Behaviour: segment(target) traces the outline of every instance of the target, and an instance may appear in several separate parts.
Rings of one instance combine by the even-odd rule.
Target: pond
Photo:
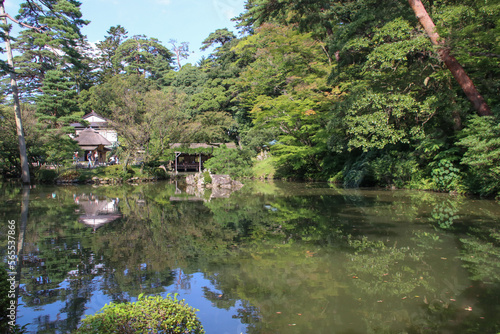
[[[500,333],[500,204],[495,201],[473,199],[446,194],[406,191],[342,189],[320,183],[248,182],[241,190],[232,193],[198,192],[179,183],[163,183],[115,187],[69,186],[65,187],[37,186],[27,191],[3,185],[0,212],[4,220],[16,220],[20,265],[20,282],[17,324],[26,325],[30,333],[70,333],[85,316],[97,312],[107,303],[137,300],[139,293],[148,295],[176,293],[195,309],[208,334],[273,333]],[[2,223],[0,246],[5,260],[7,227]]]

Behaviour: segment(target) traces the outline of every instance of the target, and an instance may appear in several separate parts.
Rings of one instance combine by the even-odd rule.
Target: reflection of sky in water
[[[66,314],[59,314],[61,309],[65,307],[67,301],[57,301],[51,304],[47,304],[39,307],[25,307],[22,297],[20,297],[18,303],[17,316],[16,323],[21,326],[28,324],[27,329],[29,333],[36,333],[38,327],[38,323],[43,324],[56,320],[51,318],[51,315],[54,314],[58,315],[58,320],[63,320],[67,318]],[[66,280],[59,285],[59,288],[69,288],[69,284]],[[20,289],[24,287],[24,284],[20,284]]]
[[[206,299],[204,295],[203,287],[207,287],[212,291],[216,290],[209,280],[205,279],[202,273],[189,274],[187,288],[183,288],[175,285],[175,284],[165,288],[165,292],[161,294],[164,298],[168,293],[178,293],[178,299],[185,299],[188,305],[200,310],[197,314],[207,334],[238,334],[246,332],[246,326],[240,323],[240,319],[235,319],[231,316],[237,314],[237,309],[241,307],[239,302],[234,306],[226,310],[215,307],[212,302]],[[22,326],[29,323],[31,324],[27,326],[29,333],[36,333],[39,328],[38,323],[42,324],[52,322],[56,320],[55,314],[58,320],[63,320],[67,318],[66,313],[59,313],[66,305],[66,301],[59,301],[39,307],[25,307],[21,296],[19,302],[17,323]],[[92,279],[93,291],[90,301],[85,304],[84,315],[91,315],[96,313],[106,304],[112,302],[111,297],[102,292],[102,277],[99,276]],[[70,282],[66,280],[59,284],[58,289],[70,289]],[[134,297],[130,301],[135,301],[138,299]]]

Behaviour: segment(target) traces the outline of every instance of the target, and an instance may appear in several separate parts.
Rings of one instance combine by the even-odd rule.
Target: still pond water
[[[79,186],[61,187],[38,186],[28,191],[6,187],[2,187],[0,213],[5,219],[16,219],[21,250],[21,283],[19,296],[18,325],[28,324],[29,333],[70,333],[84,316],[97,312],[107,303],[137,300],[138,295],[178,293],[189,305],[199,309],[198,316],[208,334],[273,333],[500,333],[500,204],[494,201],[470,199],[444,194],[403,191],[338,189],[324,184],[254,182],[231,194],[194,193],[181,184],[163,183],[136,186],[110,187]],[[6,227],[2,226],[1,234],[6,236]]]

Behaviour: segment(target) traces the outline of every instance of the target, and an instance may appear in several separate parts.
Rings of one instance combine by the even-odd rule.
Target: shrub
[[[59,175],[59,179],[62,180],[69,181],[77,179],[81,179],[80,178],[81,175],[79,171],[70,169],[63,172]]]
[[[210,184],[212,183],[212,179],[209,171],[205,171],[204,173],[203,171],[204,184]]]
[[[499,120],[492,117],[485,117],[473,116],[469,121],[467,126],[461,133],[462,136],[457,145],[464,147],[466,151],[460,163],[468,168],[469,175],[466,181],[471,191],[485,196],[500,195],[500,125]]]
[[[328,182],[331,183],[339,183],[337,184],[343,183],[343,173],[341,170],[334,175],[329,178],[328,177]]]
[[[460,175],[460,170],[454,166],[450,160],[446,159],[441,159],[438,164],[436,168],[432,169],[432,179],[435,186],[435,190],[442,191],[456,191],[461,190],[462,179]]]
[[[165,167],[161,166],[163,167],[158,167],[154,168],[150,174],[160,180],[165,180],[169,178],[169,176],[167,172],[166,171]]]
[[[105,174],[104,175],[105,177],[116,178],[121,178],[125,180],[131,178],[135,173],[134,169],[128,165],[126,170],[124,172],[123,167],[123,165],[113,165],[105,168],[103,170]]]
[[[343,186],[347,188],[356,188],[360,186],[372,185],[373,180],[371,180],[370,167],[370,163],[374,155],[374,152],[366,152],[357,157],[354,161],[346,163],[342,171],[343,179]]]
[[[176,293],[172,298],[170,294],[165,298],[159,296],[139,297],[138,301],[131,303],[122,303],[118,304],[112,303],[104,306],[99,313],[87,317],[82,321],[82,325],[73,334],[88,334],[93,333],[100,334],[123,333],[158,333],[173,334],[177,333],[190,334],[205,333],[203,328],[195,313],[197,310],[190,307],[182,300],[178,300]]]
[[[248,150],[233,149],[229,149],[225,147],[214,150],[213,157],[206,161],[204,165],[205,168],[210,170],[214,174],[228,174],[233,177],[252,177],[252,157],[254,153]]]
[[[52,169],[37,169],[34,174],[36,182],[37,181],[43,183],[50,183],[54,182],[58,175],[56,170]]]
[[[370,165],[373,176],[378,185],[383,186],[395,186],[398,188],[402,188],[410,184],[412,180],[419,179],[421,178],[418,164],[413,157],[409,156],[407,153],[391,151],[372,161]]]

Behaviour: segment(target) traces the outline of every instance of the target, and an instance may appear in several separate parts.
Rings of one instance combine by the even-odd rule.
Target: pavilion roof
[[[235,149],[237,144],[233,143],[209,143],[211,144],[203,143],[172,143],[171,145],[170,143],[170,148],[187,148],[191,149],[204,148],[216,148],[221,146],[224,145],[228,148],[232,148]]]
[[[95,146],[100,145],[109,146],[113,144],[104,137],[97,132],[90,128],[87,128],[79,133],[78,137],[73,138],[78,142],[79,147],[80,146]]]

